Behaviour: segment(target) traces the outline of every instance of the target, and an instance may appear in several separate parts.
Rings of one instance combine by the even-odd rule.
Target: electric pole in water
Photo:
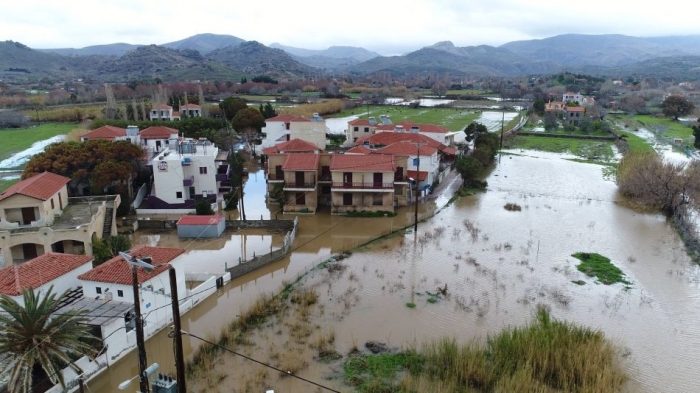
[[[185,369],[184,360],[182,340],[181,324],[179,306],[179,300],[177,286],[177,281],[175,267],[170,266],[169,271],[169,275],[171,291],[171,300],[173,316],[173,337],[175,346],[177,386],[178,388],[178,393],[186,393]]]
[[[150,388],[148,382],[148,378],[145,371],[147,367],[147,360],[145,348],[143,325],[143,319],[141,313],[139,292],[137,274],[137,266],[133,264],[131,265],[132,273],[132,281],[135,315],[135,323],[138,352],[139,378],[140,389],[141,393],[150,393]]]
[[[414,203],[415,207],[414,212],[414,232],[417,233],[418,225],[418,197],[420,181],[420,149],[424,143],[420,142],[414,143],[416,142],[408,142],[415,145],[417,149],[416,160],[416,180],[415,178],[416,190],[414,196],[415,200]]]

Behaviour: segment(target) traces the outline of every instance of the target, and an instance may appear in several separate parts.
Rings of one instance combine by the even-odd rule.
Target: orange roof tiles
[[[376,130],[385,131],[393,131],[397,125],[402,125],[406,132],[410,132],[411,127],[419,127],[419,132],[432,133],[447,133],[450,131],[446,128],[438,125],[432,124],[427,124],[415,123],[407,121],[404,121],[396,124],[384,125],[378,125]]]
[[[355,143],[357,145],[361,145],[366,141],[373,145],[385,145],[387,146],[394,143],[405,141],[420,143],[424,143],[428,146],[432,146],[440,150],[446,146],[427,136],[416,133],[404,132],[400,133],[396,132],[383,132],[359,138]]]
[[[8,198],[14,195],[18,194],[45,201],[49,199],[72,179],[49,172],[43,172],[32,177],[21,181],[11,186],[0,195],[0,201]]]
[[[282,114],[272,118],[266,119],[265,122],[285,122],[283,123],[292,122],[309,122],[310,120],[304,117],[300,116],[286,114]]]
[[[211,225],[217,225],[222,221],[222,217],[218,215],[186,215],[181,217],[178,221],[176,225]]]
[[[345,154],[370,154],[371,150],[363,146],[355,146],[346,151]]]
[[[319,158],[319,154],[297,153],[299,154],[288,154],[282,168],[284,170],[309,171],[316,171],[318,168]]]
[[[179,134],[179,130],[173,128],[162,126],[152,126],[147,128],[140,131],[139,134],[141,138],[146,139],[168,139],[173,134]]]
[[[313,152],[319,150],[319,149],[315,144],[296,138],[289,141],[285,142],[263,149],[263,153],[266,154],[292,152]]]
[[[11,265],[0,269],[0,294],[4,294],[10,296],[16,296],[21,295],[22,291],[29,288],[37,289],[43,285],[90,262],[95,258],[91,256],[55,253],[51,252],[40,256],[24,263],[17,265]]]
[[[153,106],[152,109],[163,110],[173,109],[171,108],[173,107],[165,104],[164,104],[157,104]]]
[[[364,125],[368,126],[371,125],[368,119],[354,119],[356,120],[349,121],[348,124],[352,126],[359,126]]]
[[[417,176],[418,177],[418,181],[424,181],[426,180],[428,176],[428,172],[426,171],[421,171],[417,172],[413,170],[407,170],[406,172],[406,176],[415,180]]]
[[[449,155],[456,155],[458,150],[452,147],[444,147],[441,151],[446,154]]]
[[[416,144],[411,142],[405,141],[402,141],[394,143],[380,149],[376,152],[383,154],[404,155],[408,155],[431,156],[437,153],[437,148],[431,146],[420,144]]]
[[[566,107],[565,110],[567,112],[585,112],[585,107]]]
[[[151,279],[166,271],[170,262],[185,252],[184,249],[176,248],[154,247],[141,245],[133,248],[127,253],[137,258],[149,257],[153,258],[151,264],[157,268],[148,273],[140,267],[137,271],[137,279],[138,283],[142,283]],[[132,285],[131,265],[120,256],[117,256],[107,261],[95,268],[79,276],[80,280],[101,282],[128,285]]]
[[[113,140],[117,137],[121,137],[126,136],[126,129],[108,125],[106,125],[90,131],[81,137],[90,140],[102,139],[109,140]]]
[[[335,155],[331,157],[330,168],[331,171],[344,171],[361,172],[365,171],[370,172],[391,172],[395,171],[395,166],[393,156],[387,155],[346,155]]]

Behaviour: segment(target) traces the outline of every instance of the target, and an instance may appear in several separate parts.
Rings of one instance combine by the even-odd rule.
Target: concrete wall
[[[278,143],[277,140],[283,136],[289,133],[284,122],[273,122],[267,121],[266,126],[262,128],[261,132],[266,135],[261,144],[261,148],[265,148],[273,146]]]
[[[290,139],[300,139],[314,144],[321,150],[325,150],[326,146],[326,136],[327,128],[324,121],[311,121],[307,122],[292,122],[290,126]]]
[[[230,274],[232,279],[239,277],[245,274],[267,265],[284,257],[290,250],[295,239],[298,223],[298,218],[295,218],[294,221],[286,220],[281,220],[269,221],[271,224],[275,222],[287,227],[291,224],[291,228],[284,238],[283,245],[280,249],[272,251],[270,254],[258,255],[254,258],[248,261],[243,261],[238,265],[228,268],[227,270]]]
[[[225,220],[221,219],[217,225],[177,225],[178,236],[188,238],[212,238],[219,237],[225,229]]]

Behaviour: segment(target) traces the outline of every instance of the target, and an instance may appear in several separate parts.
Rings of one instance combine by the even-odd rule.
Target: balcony
[[[217,182],[221,182],[225,181],[229,178],[228,174],[223,174],[217,173],[215,176],[215,178]]]
[[[193,186],[194,182],[194,176],[189,177],[191,178],[183,179],[183,186],[188,187]]]
[[[316,188],[316,182],[286,182],[284,185],[284,191],[304,191],[315,190]]]
[[[284,174],[282,173],[278,174],[276,173],[268,173],[267,175],[267,179],[268,181],[279,182],[283,182],[284,180]]]
[[[393,190],[394,183],[363,182],[332,182],[332,188],[345,189],[377,189],[375,190],[389,189]]]
[[[332,178],[331,173],[325,173],[327,174],[322,174],[319,179],[319,182],[331,182]]]

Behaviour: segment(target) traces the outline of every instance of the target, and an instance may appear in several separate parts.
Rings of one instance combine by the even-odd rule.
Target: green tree
[[[558,126],[558,121],[556,116],[554,113],[548,112],[549,113],[545,113],[543,120],[545,130],[550,131],[555,130]]]
[[[466,156],[461,156],[457,159],[455,167],[456,171],[460,174],[464,182],[464,186],[469,188],[473,186],[478,183],[476,179],[482,172],[484,168],[482,164],[476,159],[472,157]]]
[[[94,353],[97,340],[90,332],[85,315],[88,310],[63,310],[58,314],[60,302],[67,296],[67,292],[57,297],[52,285],[45,294],[38,294],[31,288],[22,291],[23,305],[6,295],[0,296],[0,323],[3,327],[3,332],[0,336],[0,353],[7,356],[0,365],[0,375],[8,374],[8,387],[10,392],[32,393],[35,382],[34,377],[43,379],[48,377],[50,381],[65,389],[66,385],[60,370],[68,366],[81,375],[82,371],[70,358]]]
[[[241,98],[233,97],[229,97],[220,102],[219,106],[224,113],[225,118],[230,121],[234,118],[238,111],[243,109],[248,108],[247,101]]]
[[[265,125],[265,119],[262,114],[259,110],[255,108],[248,107],[237,112],[235,117],[232,120],[232,125],[236,131],[241,133],[247,130],[251,129],[260,132]]]
[[[195,215],[214,215],[215,213],[212,208],[210,202],[205,199],[200,199],[196,201],[195,207],[196,211]]]
[[[544,112],[545,108],[545,104],[544,100],[540,99],[537,99],[533,104],[533,109],[537,114],[542,115]]]
[[[115,236],[108,236],[102,239],[96,238],[93,239],[93,252],[94,260],[93,265],[97,266],[118,255],[119,252],[128,251],[131,247],[131,241],[126,235],[117,235]]]
[[[470,142],[476,138],[480,134],[488,133],[488,130],[486,126],[480,123],[476,122],[472,122],[464,129],[464,133],[467,134],[465,138],[467,142]]]
[[[692,126],[694,139],[694,146],[696,149],[700,149],[700,126]]]
[[[261,105],[261,110],[260,110],[263,115],[264,118],[267,119],[277,116],[277,113],[273,106],[269,103],[270,102],[266,103],[264,107]]]
[[[677,121],[680,116],[684,116],[688,115],[693,111],[695,107],[693,103],[689,100],[683,96],[679,95],[671,95],[664,100],[661,104],[661,108],[664,115],[668,117],[673,117]]]

